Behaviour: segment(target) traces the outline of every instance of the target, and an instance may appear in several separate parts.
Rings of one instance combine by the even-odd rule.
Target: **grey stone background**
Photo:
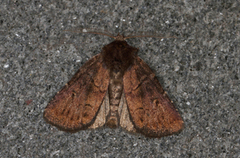
[[[51,1],[44,0],[36,1],[24,0],[20,1],[12,0],[1,1],[0,10],[0,122],[0,157],[185,157],[227,157],[240,158],[240,130],[239,126],[240,114],[240,80],[240,4],[236,1],[207,0],[203,1],[186,1],[182,0],[156,1],[120,1],[116,0],[104,1],[92,1],[88,0],[78,1]],[[173,36],[178,38],[139,38],[129,39],[128,43],[133,46],[139,48],[139,56],[153,69],[162,85],[179,110],[185,122],[185,128],[181,133],[159,139],[146,138],[142,135],[134,135],[126,132],[120,128],[116,129],[103,128],[95,130],[86,130],[72,134],[63,132],[45,122],[42,116],[45,107],[51,99],[86,61],[101,51],[102,47],[114,40],[106,36],[76,33],[83,28],[99,31],[106,31],[115,35],[119,33],[134,35],[147,34],[166,37]],[[73,30],[69,32],[63,30]]]

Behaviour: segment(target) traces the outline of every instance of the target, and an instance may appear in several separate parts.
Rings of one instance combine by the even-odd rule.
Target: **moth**
[[[64,131],[73,132],[86,129],[95,129],[103,126],[107,126],[111,128],[121,127],[130,132],[136,133],[134,132],[140,133],[148,137],[154,137],[158,138],[180,132],[183,128],[184,125],[183,120],[164,90],[153,72],[145,62],[141,58],[137,56],[138,49],[131,46],[125,41],[126,37],[118,34],[113,42],[103,47],[101,53],[98,54],[85,63],[76,73],[73,77],[54,97],[49,103],[45,109],[43,114],[46,121]]]

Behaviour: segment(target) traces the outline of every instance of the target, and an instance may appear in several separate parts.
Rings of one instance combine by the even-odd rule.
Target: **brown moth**
[[[137,56],[138,49],[131,46],[125,41],[126,37],[118,34],[113,42],[103,47],[101,53],[93,57],[82,66],[73,77],[55,96],[48,104],[44,112],[44,117],[47,122],[57,127],[61,130],[71,132],[76,132],[85,129],[94,129],[106,125],[111,128],[115,128],[120,126],[130,132],[137,132],[149,137],[158,137],[158,138],[180,132],[183,128],[184,123],[180,115],[175,108],[172,102],[164,91],[154,73],[144,61]]]

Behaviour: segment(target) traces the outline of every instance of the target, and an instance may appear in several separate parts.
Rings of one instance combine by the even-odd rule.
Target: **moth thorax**
[[[108,89],[110,110],[108,115],[107,118],[107,124],[110,128],[114,128],[118,126],[119,122],[119,117],[118,110],[120,101],[122,94],[123,87],[122,76],[123,76],[121,71],[111,71],[110,74],[110,80],[109,87]]]

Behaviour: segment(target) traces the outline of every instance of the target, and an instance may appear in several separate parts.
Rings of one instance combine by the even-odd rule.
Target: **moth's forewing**
[[[136,129],[136,131],[141,133],[149,137],[160,137],[170,135],[178,132],[183,129],[183,121],[180,115],[177,111],[169,98],[162,88],[160,84],[155,75],[146,63],[142,61],[139,57],[136,57],[133,64],[124,74],[123,79],[124,91],[129,111],[130,117]]]
[[[73,77],[55,96],[50,102],[47,106],[44,112],[44,117],[47,122],[58,127],[58,128],[62,130],[71,132],[75,132],[82,129],[86,129],[94,123],[97,114],[103,101],[107,91],[109,83],[109,72],[104,66],[100,54],[95,56],[85,63],[78,71]]]

